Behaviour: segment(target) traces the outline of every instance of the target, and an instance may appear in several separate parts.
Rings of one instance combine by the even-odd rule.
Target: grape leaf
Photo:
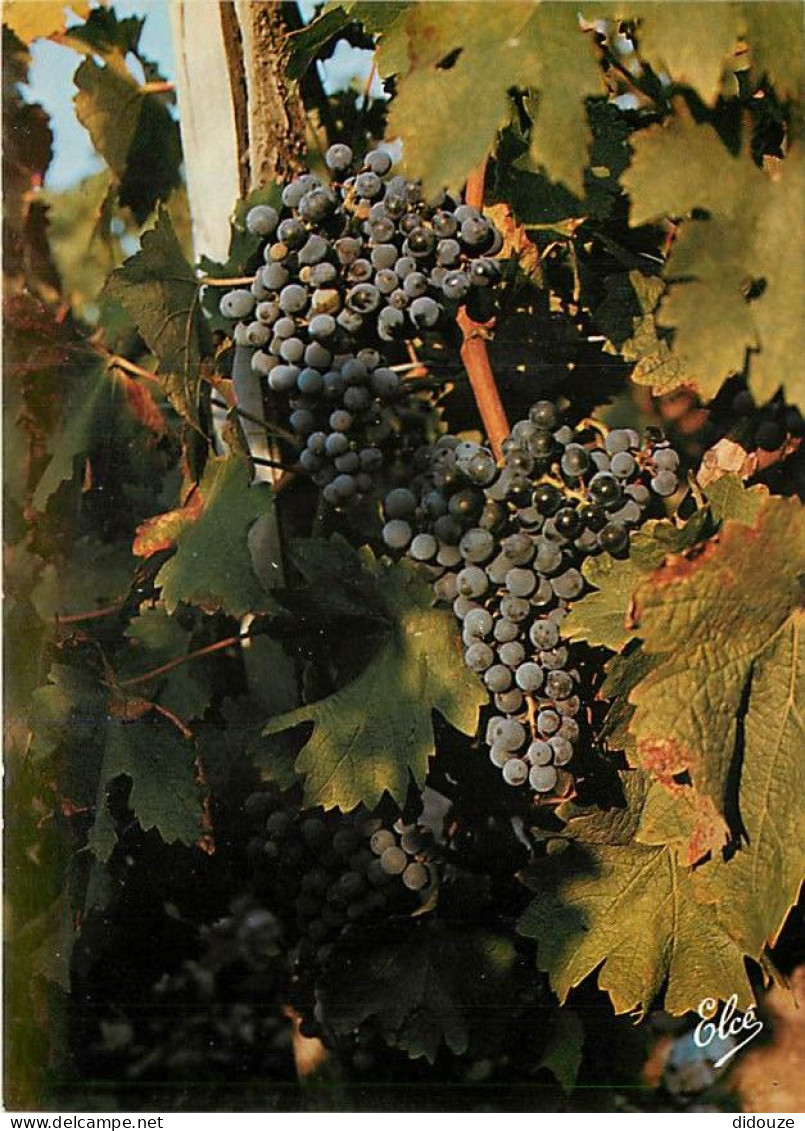
[[[706,492],[708,501],[714,518],[721,521],[731,518],[753,526],[760,510],[769,494],[768,489],[761,485],[747,489],[737,475],[725,475],[709,485]]]
[[[377,582],[392,626],[362,675],[327,698],[271,719],[263,732],[267,736],[307,722],[315,728],[297,758],[296,770],[305,777],[305,805],[352,810],[362,802],[372,809],[387,792],[399,803],[405,799],[411,776],[419,786],[423,785],[434,746],[431,714],[434,709],[463,734],[475,735],[479,712],[489,699],[481,682],[462,662],[460,641],[453,614],[434,608],[432,592],[408,565],[401,564],[380,572]]]
[[[195,779],[195,745],[155,711],[150,710],[133,721],[110,717],[96,804],[96,814],[87,846],[100,860],[108,860],[118,839],[106,803],[106,793],[109,783],[121,775],[127,775],[132,781],[129,803],[143,829],[157,828],[165,843],[180,842],[192,846],[202,835],[202,795]]]
[[[582,1058],[584,1042],[584,1026],[578,1014],[570,1009],[562,1009],[557,1014],[548,1042],[539,1062],[539,1066],[550,1071],[565,1093],[571,1092],[575,1086]]]
[[[805,517],[797,499],[765,498],[752,525],[732,519],[726,520],[717,538],[689,554],[669,558],[639,585],[634,595],[634,619],[646,653],[662,658],[652,672],[631,692],[630,701],[636,708],[630,729],[636,740],[636,760],[664,781],[687,770],[694,789],[711,801],[717,814],[724,816],[728,777],[735,755],[738,720],[744,695],[753,688],[755,666],[778,634],[783,633],[802,600],[802,578],[805,574]]]
[[[322,1004],[327,1024],[338,1034],[347,1034],[372,1017],[381,1028],[388,1043],[404,1050],[412,1059],[425,1057],[432,1065],[443,1042],[457,1056],[465,1052],[469,1046],[471,1026],[476,1017],[499,1006],[515,965],[516,951],[510,940],[486,930],[466,927],[457,929],[441,921],[420,921],[394,939],[360,947],[359,953],[348,953],[339,964],[337,976],[322,989]]]
[[[748,151],[732,156],[709,124],[695,124],[686,114],[678,114],[668,125],[653,127],[634,136],[634,161],[622,180],[632,199],[632,223],[637,225],[666,216],[679,217],[701,208],[710,214],[708,219],[686,219],[676,239],[664,271],[670,284],[657,312],[657,324],[674,330],[673,351],[683,371],[697,383],[704,397],[714,396],[726,376],[742,370],[747,349],[751,351],[750,382],[759,401],[767,401],[784,382],[791,401],[802,399],[805,390],[797,377],[782,381],[790,371],[790,357],[799,356],[805,347],[805,265],[799,253],[805,226],[801,202],[803,195],[803,159],[796,146],[779,166],[774,179],[756,167]],[[756,285],[750,299],[746,288],[752,280]]]
[[[47,621],[61,616],[103,609],[122,601],[132,586],[135,563],[127,547],[116,543],[104,543],[88,534],[73,541],[67,561],[58,565],[48,561],[31,594],[31,601],[41,618]]]
[[[619,652],[636,633],[628,621],[632,595],[638,583],[646,573],[656,568],[668,553],[678,553],[692,546],[704,536],[708,518],[706,511],[698,511],[686,524],[678,526],[667,520],[651,520],[631,535],[629,558],[617,559],[606,553],[586,559],[582,567],[585,578],[596,589],[575,602],[563,625],[562,635],[568,639],[582,640],[594,646],[603,646]]]
[[[137,617],[130,623],[126,636],[131,643],[129,648],[116,658],[116,671],[121,680],[137,677],[187,654],[192,633],[184,628],[160,606],[152,607],[144,606]],[[168,709],[186,722],[203,716],[210,701],[209,682],[198,664],[186,663],[140,685],[147,697]]]
[[[275,604],[256,576],[249,551],[248,532],[253,523],[272,506],[272,492],[268,483],[251,484],[251,470],[248,461],[238,454],[208,459],[201,482],[191,494],[184,507],[149,520],[138,529],[133,551],[142,557],[175,544],[176,552],[160,569],[155,582],[162,590],[162,600],[168,613],[172,614],[182,600],[208,611],[224,610],[233,616],[271,611]]]
[[[52,451],[51,458],[37,484],[32,501],[35,509],[42,511],[50,498],[64,482],[72,479],[76,469],[76,460],[87,452],[95,440],[96,423],[104,406],[116,393],[116,385],[109,377],[101,363],[91,364],[72,381],[66,391],[63,424],[52,441]]]
[[[803,735],[803,705],[805,701],[805,623],[799,610],[784,626],[752,664],[751,692],[744,721],[744,742],[739,795],[739,809],[746,840],[729,860],[718,858],[704,865],[695,875],[703,896],[715,902],[719,919],[747,952],[759,960],[765,946],[775,944],[790,909],[795,904],[805,871],[805,818],[801,801],[805,793],[805,767]]]
[[[11,29],[20,41],[26,44],[38,38],[59,35],[65,31],[67,12],[72,11],[83,17],[89,13],[89,3],[85,0],[70,0],[69,4],[60,0],[37,0],[36,4],[28,0],[6,0],[3,6],[2,19],[4,24]]]
[[[397,94],[390,107],[388,136],[402,138],[405,164],[411,176],[422,179],[427,192],[460,185],[493,148],[497,134],[509,117],[509,89],[517,87],[535,92],[536,121],[532,133],[532,161],[577,194],[582,193],[589,135],[584,98],[603,93],[601,76],[590,35],[581,31],[575,8],[561,3],[543,3],[537,6],[506,2],[491,4],[471,2],[451,6],[414,4],[385,32],[384,47],[396,67],[406,58],[406,69],[399,68]],[[462,144],[446,145],[443,124],[446,119]]]
[[[606,295],[593,314],[594,321],[607,336],[624,360],[635,363],[630,376],[636,384],[650,386],[656,395],[660,395],[690,381],[680,359],[672,350],[667,339],[658,332],[655,313],[666,288],[662,280],[633,269],[626,277],[622,274],[608,277],[605,283]]]
[[[725,1000],[735,992],[740,1009],[754,1001],[741,949],[716,921],[711,907],[697,899],[693,879],[670,846],[643,846],[623,837],[629,823],[621,810],[609,810],[610,816],[597,812],[569,820],[564,833],[573,841],[566,852],[542,862],[526,879],[536,893],[518,925],[518,932],[537,941],[537,966],[546,971],[562,1004],[572,989],[598,969],[597,985],[610,996],[616,1013],[638,1010],[642,1014],[658,1000],[665,982],[664,1008],[675,1015],[696,1009],[704,996]],[[629,786],[627,794],[632,825],[636,829],[645,799],[645,782]],[[606,822],[612,822],[614,843],[607,843]]]
[[[201,320],[198,305],[198,287],[192,269],[185,259],[167,211],[160,210],[154,227],[143,234],[141,250],[113,272],[104,290],[104,296],[120,302],[132,318],[158,363],[158,373],[164,389],[175,409],[194,425],[198,426],[197,406],[199,382]]]
[[[720,92],[722,78],[730,56],[736,47],[740,22],[737,6],[729,4],[715,5],[709,2],[688,2],[683,9],[662,0],[637,0],[631,4],[627,1],[618,10],[616,18],[637,20],[637,35],[640,57],[651,64],[654,70],[667,73],[675,83],[684,83],[695,87],[704,101],[712,104]]]
[[[771,4],[762,0],[741,4],[741,12],[744,24],[743,30],[749,44],[752,69],[757,83],[765,75],[769,78],[780,98],[801,98],[803,93],[805,46],[805,25],[803,21],[801,4],[794,0],[784,0]]]
[[[57,663],[51,668],[47,684],[37,689],[31,697],[29,755],[35,762],[60,762],[65,754],[63,769],[60,764],[60,788],[76,806],[95,806],[95,824],[90,835],[90,848],[106,859],[116,843],[114,829],[105,804],[107,786],[120,774],[128,774],[132,781],[130,804],[144,828],[157,828],[166,843],[176,840],[192,845],[202,834],[203,798],[195,779],[195,745],[145,700],[123,700],[118,693],[112,693],[88,672]]]
[[[165,201],[181,183],[180,169],[182,157],[178,123],[172,118],[163,95],[147,92],[129,73],[122,62],[111,57],[107,65],[100,65],[92,58],[84,59],[73,78],[79,92],[75,97],[76,116],[90,134],[93,145],[109,167],[116,180],[120,205],[131,209],[138,223],[143,223],[161,200]]]

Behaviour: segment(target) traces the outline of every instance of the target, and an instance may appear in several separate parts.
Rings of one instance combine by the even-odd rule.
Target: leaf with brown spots
[[[636,709],[630,725],[637,763],[666,783],[680,774],[687,774],[695,791],[712,803],[713,811],[707,815],[711,843],[717,840],[713,813],[735,824],[726,787],[737,751],[739,722],[744,710],[753,711],[757,698],[770,693],[758,681],[757,663],[779,636],[787,631],[802,601],[802,577],[805,573],[805,516],[798,500],[768,496],[761,501],[753,525],[727,518],[717,537],[685,554],[671,556],[639,585],[634,595],[634,620],[646,654],[659,657],[657,665],[631,692],[628,700]]]

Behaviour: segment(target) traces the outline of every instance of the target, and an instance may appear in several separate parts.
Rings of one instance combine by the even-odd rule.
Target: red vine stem
[[[249,632],[238,635],[234,635],[169,661],[162,665],[143,674],[120,681],[118,687],[127,687],[141,684],[166,673],[187,662],[211,654],[238,644],[249,636]]]
[[[497,460],[502,458],[502,445],[511,430],[499,394],[490,362],[486,342],[486,332],[489,324],[475,323],[462,308],[459,312],[457,320],[464,338],[461,354],[488,441]],[[484,184],[486,165],[485,161],[470,173],[466,186],[466,203],[480,210],[483,206]]]

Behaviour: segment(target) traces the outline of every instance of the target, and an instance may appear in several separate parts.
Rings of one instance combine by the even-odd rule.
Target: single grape
[[[501,664],[494,664],[485,671],[484,676],[484,681],[489,690],[496,693],[506,692],[510,687],[512,682],[512,673],[507,667]]]
[[[405,549],[411,541],[413,532],[409,524],[401,519],[392,519],[385,524],[382,530],[382,537],[384,542],[390,549],[397,550]]]
[[[370,838],[370,847],[372,852],[379,856],[388,848],[396,844],[396,839],[393,833],[389,829],[381,828],[374,832]]]
[[[516,623],[503,617],[495,622],[493,635],[496,641],[502,643],[506,643],[515,640],[518,636],[520,631]]]
[[[488,588],[488,580],[484,570],[477,566],[467,566],[459,572],[456,579],[459,593],[470,598],[477,598],[484,595]]]
[[[556,784],[558,776],[555,768],[551,765],[536,764],[531,767],[528,779],[531,786],[536,792],[543,793],[550,792]]]
[[[243,319],[249,316],[255,307],[255,299],[251,292],[246,290],[233,290],[225,293],[220,300],[219,307],[220,312],[224,317],[232,319]]]
[[[537,727],[541,734],[546,735],[551,735],[557,732],[560,726],[560,718],[557,713],[549,709],[545,709],[540,711],[537,717]]]
[[[580,596],[584,588],[584,581],[580,572],[574,568],[570,568],[563,573],[551,579],[551,585],[556,596],[565,600],[572,600]]]
[[[426,865],[419,862],[412,862],[407,866],[402,874],[402,883],[410,890],[415,891],[419,891],[426,887],[429,881],[429,873]]]
[[[588,452],[583,446],[576,444],[568,444],[561,458],[561,470],[569,478],[577,478],[586,473],[590,465],[590,458]]]
[[[518,686],[524,691],[528,693],[536,692],[542,686],[543,678],[543,672],[541,667],[535,663],[530,661],[520,665],[515,672],[515,679]]]
[[[537,581],[533,570],[516,567],[506,573],[505,583],[508,590],[513,596],[524,598],[529,597],[536,587]]]
[[[395,845],[386,848],[379,857],[381,868],[389,875],[398,875],[402,874],[408,865],[408,858],[404,850]]]
[[[495,657],[491,647],[481,641],[476,641],[467,648],[464,655],[464,659],[467,666],[473,671],[480,673],[484,672],[492,666]]]
[[[279,219],[276,209],[267,205],[258,205],[251,208],[246,216],[246,228],[251,234],[262,237],[270,235],[276,229]]]
[[[661,470],[676,471],[679,466],[679,456],[672,448],[659,448],[654,451],[653,456],[656,467]]]
[[[507,784],[515,787],[521,785],[528,779],[529,769],[525,761],[517,758],[512,758],[507,761],[503,767],[502,772],[503,779]]]
[[[490,613],[485,609],[479,607],[471,612],[464,618],[463,630],[473,637],[482,638],[486,637],[492,632],[493,626],[493,619]]]
[[[529,637],[533,645],[539,649],[543,650],[553,648],[557,643],[559,634],[557,625],[548,619],[535,620],[529,631]]]
[[[574,684],[572,678],[567,672],[559,670],[549,672],[545,681],[545,694],[550,698],[557,700],[567,699],[572,693]]]
[[[555,765],[560,766],[567,764],[572,759],[574,751],[571,742],[560,734],[556,734],[548,740],[554,756],[553,759]]]
[[[526,760],[534,766],[543,766],[549,764],[553,758],[553,751],[546,741],[538,739],[531,742],[526,753]]]
[[[501,662],[506,666],[510,668],[515,668],[525,659],[525,650],[522,644],[518,641],[514,641],[501,645],[498,651],[498,656]]]
[[[651,489],[657,494],[662,497],[667,497],[674,494],[678,488],[679,484],[678,477],[674,471],[662,469],[658,471],[656,475],[651,479]]]

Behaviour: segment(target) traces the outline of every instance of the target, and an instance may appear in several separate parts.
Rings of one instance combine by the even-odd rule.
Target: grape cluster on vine
[[[450,603],[462,627],[465,664],[481,676],[497,709],[485,728],[491,759],[509,786],[529,785],[540,796],[568,788],[567,771],[580,736],[581,682],[571,645],[562,639],[562,624],[573,601],[582,596],[587,587],[580,567],[587,556],[605,551],[620,556],[629,552],[629,530],[641,524],[654,500],[671,496],[678,488],[679,457],[669,445],[651,436],[644,444],[633,429],[606,430],[583,422],[577,429],[562,423],[557,405],[542,400],[533,406],[528,418],[515,424],[504,446],[504,466],[498,467],[491,452],[478,444],[447,435],[417,454],[418,472],[407,487],[396,487],[385,496],[383,538],[389,550],[403,551],[429,571],[438,600]]]
[[[251,835],[248,848],[249,861],[254,871],[256,891],[268,901],[280,901],[299,941],[299,960],[320,965],[330,958],[333,944],[354,925],[392,914],[408,914],[420,904],[435,883],[434,843],[426,830],[398,820],[389,828],[380,817],[361,811],[353,814],[306,812],[284,800],[278,792],[270,789],[253,793],[246,799],[245,810]]]

